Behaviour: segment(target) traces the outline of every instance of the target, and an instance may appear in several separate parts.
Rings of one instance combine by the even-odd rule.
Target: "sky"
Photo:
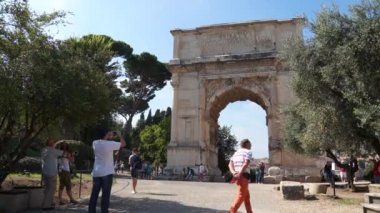
[[[148,52],[157,56],[160,61],[169,62],[173,55],[173,38],[169,31],[178,28],[185,29],[214,24],[242,22],[256,20],[281,19],[288,19],[299,16],[304,16],[313,21],[320,8],[336,4],[342,12],[347,12],[348,5],[359,2],[359,0],[238,0],[29,0],[31,8],[37,12],[52,12],[58,10],[63,10],[69,12],[66,26],[51,29],[50,34],[59,39],[65,39],[71,37],[78,37],[89,34],[105,34],[116,40],[121,40],[129,44],[134,49],[134,53]],[[265,120],[265,111],[259,106],[251,101],[230,103],[221,113],[218,121],[220,126],[232,126],[232,132],[238,140],[249,138],[253,143],[252,153],[255,158],[268,157],[268,132]],[[172,104],[172,89],[169,83],[165,88],[158,92],[156,98],[149,103],[153,113],[158,109],[164,110]]]

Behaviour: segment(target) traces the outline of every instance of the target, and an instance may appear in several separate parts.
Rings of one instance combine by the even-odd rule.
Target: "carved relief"
[[[268,93],[267,89],[263,86],[268,84],[268,80],[264,78],[259,78],[259,80],[256,76],[256,78],[229,78],[221,79],[203,80],[204,84],[206,88],[206,101],[208,102],[216,93],[218,91],[227,87],[234,85],[240,85],[246,87],[255,88],[253,89],[261,94],[265,94]]]

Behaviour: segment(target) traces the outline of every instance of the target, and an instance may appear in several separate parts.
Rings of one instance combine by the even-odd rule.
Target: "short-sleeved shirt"
[[[92,146],[94,151],[95,159],[94,165],[92,173],[93,177],[101,177],[109,175],[115,173],[114,166],[113,152],[120,149],[121,143],[113,141],[103,140],[94,140]]]
[[[134,170],[138,168],[135,168],[137,163],[142,160],[141,159],[139,156],[140,155],[135,154],[131,154],[133,155],[130,155],[129,159],[130,169],[133,170]]]
[[[59,159],[59,169],[63,171],[70,172],[70,166],[69,159],[67,157],[63,157]]]
[[[243,166],[245,161],[250,160],[248,161],[252,160],[252,153],[249,149],[241,148],[234,153],[230,160],[232,161],[235,169],[235,171],[240,172],[240,171]],[[250,169],[248,165],[245,172],[248,173],[250,173]]]
[[[44,176],[51,177],[55,176],[58,174],[58,170],[57,165],[58,157],[62,156],[63,152],[63,151],[56,149],[53,147],[47,147],[43,149],[41,153],[42,165],[42,172]]]

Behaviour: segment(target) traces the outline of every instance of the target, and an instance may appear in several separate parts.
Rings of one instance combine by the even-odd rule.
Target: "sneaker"
[[[134,194],[138,193],[137,192],[133,190],[131,193]]]

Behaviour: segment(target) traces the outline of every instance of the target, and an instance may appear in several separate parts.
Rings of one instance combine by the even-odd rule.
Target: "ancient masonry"
[[[216,131],[218,127],[218,118],[221,111],[231,102],[249,100],[258,104],[266,111],[269,143],[269,156],[270,164],[282,168],[284,176],[309,175],[315,175],[319,173],[317,161],[294,153],[283,147],[284,137],[282,131],[284,118],[282,112],[288,104],[295,100],[290,89],[291,72],[280,58],[281,51],[284,50],[287,40],[294,36],[302,36],[303,19],[298,18],[287,20],[276,20],[258,21],[242,23],[214,25],[185,30],[177,29],[170,31],[174,37],[174,49],[173,58],[170,62],[171,82],[174,94],[173,101],[171,141],[168,146],[168,160],[166,170],[179,174],[184,167],[202,163],[207,166],[212,174],[219,174],[217,167]]]

